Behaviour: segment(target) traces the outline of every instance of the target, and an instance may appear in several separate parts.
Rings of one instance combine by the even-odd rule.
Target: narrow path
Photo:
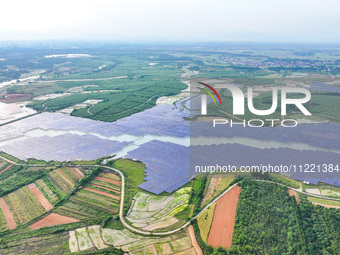
[[[126,76],[117,76],[115,77],[98,78],[76,79],[66,79],[62,80],[64,79],[58,80],[44,80],[34,81],[37,83],[55,82],[73,81],[91,81],[102,80],[119,79],[128,77]]]

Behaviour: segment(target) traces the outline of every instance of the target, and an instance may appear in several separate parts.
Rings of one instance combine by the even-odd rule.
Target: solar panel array
[[[92,160],[100,158],[106,155],[110,155],[114,152],[120,150],[129,144],[128,142],[120,142],[102,139],[91,135],[62,134],[54,137],[45,136],[39,137],[32,137],[28,139],[21,139],[16,142],[4,146],[0,146],[1,150],[18,158],[25,159],[33,158],[48,161],[52,160],[57,161],[87,160]]]
[[[44,113],[27,118],[4,126],[0,126],[0,149],[21,159],[35,158],[45,160],[53,160],[66,161],[78,159],[84,160],[95,159],[105,156],[111,155],[120,150],[128,144],[115,141],[112,138],[123,135],[143,136],[147,134],[158,136],[170,136],[182,138],[189,136],[189,122],[184,120],[183,117],[187,117],[188,113],[177,109],[171,105],[158,105],[155,107],[147,110],[130,116],[112,123],[109,123],[55,113]],[[60,133],[56,132],[51,136],[43,133],[45,131],[65,131]],[[35,138],[29,133],[33,131],[42,133]]]
[[[153,141],[144,144],[139,148],[128,153],[128,158],[139,160],[146,164],[147,168],[145,171],[147,176],[144,183],[139,186],[141,188],[153,193],[158,194],[162,193],[164,191],[170,193],[184,185],[189,181],[190,171],[190,152],[189,147],[178,145],[172,143],[153,140]]]
[[[313,85],[312,83],[308,89],[311,90],[323,91],[332,92],[338,92],[339,94],[340,90],[340,87],[337,87],[325,84],[326,83],[313,83]]]

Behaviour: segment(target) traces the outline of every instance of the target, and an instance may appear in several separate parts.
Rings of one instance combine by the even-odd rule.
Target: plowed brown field
[[[208,245],[212,245],[215,249],[219,246],[226,248],[230,248],[232,241],[233,232],[234,228],[236,211],[238,200],[241,188],[236,186],[230,190],[221,198],[217,201],[216,205],[212,224],[207,241]]]
[[[102,191],[89,188],[84,188],[84,190],[86,190],[100,194],[101,194],[105,196],[113,198],[118,200],[120,199],[119,196],[118,196],[104,192]]]
[[[14,220],[13,216],[8,206],[3,198],[1,196],[0,201],[0,206],[3,212],[9,228],[11,230],[16,228],[16,224]]]
[[[44,218],[30,225],[30,228],[33,229],[37,229],[39,228],[51,226],[65,224],[76,222],[80,221],[79,220],[65,216],[60,215],[55,213],[51,213]]]
[[[97,180],[98,180],[109,183],[119,186],[120,186],[121,182],[120,184],[120,181],[115,180],[108,178],[97,176],[99,177],[94,178]]]

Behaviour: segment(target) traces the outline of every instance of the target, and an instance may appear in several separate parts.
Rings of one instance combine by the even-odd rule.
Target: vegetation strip
[[[109,197],[119,200],[119,196],[117,196],[101,191],[89,188],[83,188],[86,190],[93,192]]]

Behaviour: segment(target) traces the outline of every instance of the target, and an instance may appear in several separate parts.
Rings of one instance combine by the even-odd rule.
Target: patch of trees
[[[27,185],[33,182],[38,179],[42,178],[45,174],[43,170],[39,170],[37,171],[30,171],[20,172],[18,173],[13,177],[6,180],[2,183],[0,183],[0,197],[5,195],[17,189]]]
[[[195,215],[200,211],[200,207],[202,200],[204,196],[204,193],[206,181],[207,179],[205,175],[202,175],[195,178],[192,190],[190,199],[189,200],[189,204],[193,204],[195,205],[194,214]]]

